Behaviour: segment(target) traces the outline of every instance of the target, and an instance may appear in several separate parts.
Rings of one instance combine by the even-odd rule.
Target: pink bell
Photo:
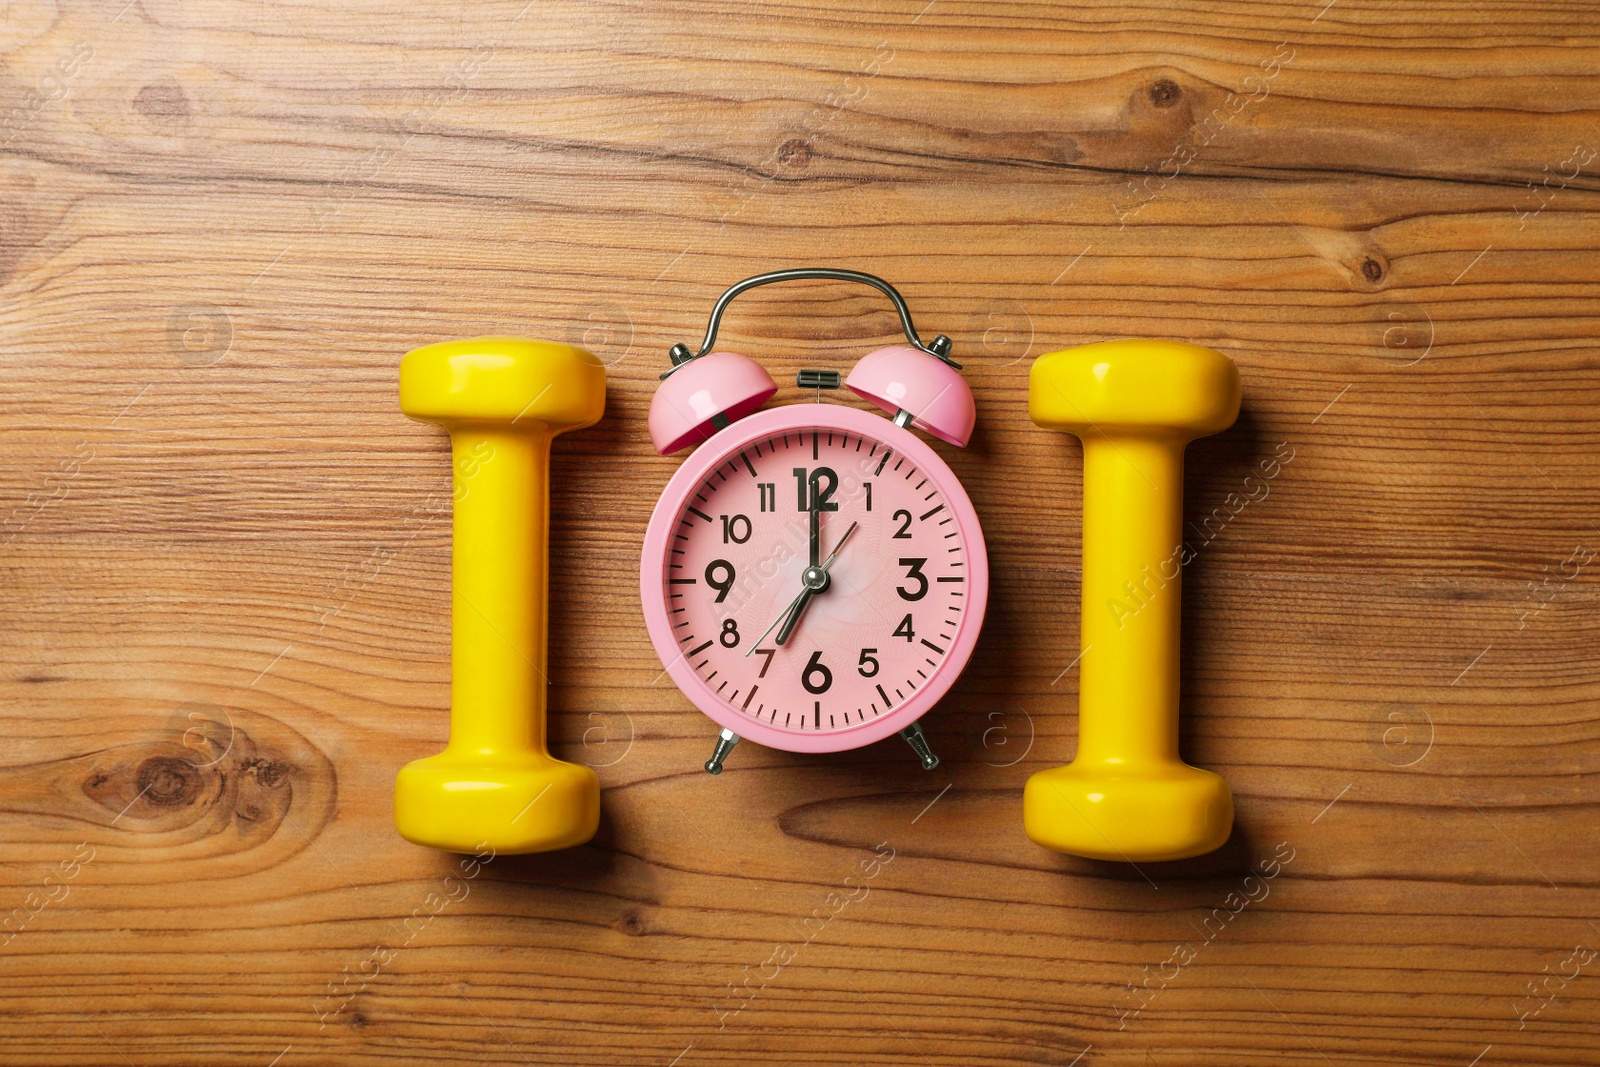
[[[903,412],[909,415],[912,426],[956,446],[964,447],[970,438],[976,419],[975,403],[969,387],[956,369],[938,358],[907,345],[894,345],[878,349],[856,363],[844,384],[858,395],[896,416],[903,426]]]
[[[663,381],[652,397],[648,417],[649,435],[658,453],[666,455],[707,439],[724,426],[756,410],[778,390],[775,382],[761,366],[747,357],[731,352],[713,352],[682,364]],[[713,423],[720,417],[726,420],[721,427]]]

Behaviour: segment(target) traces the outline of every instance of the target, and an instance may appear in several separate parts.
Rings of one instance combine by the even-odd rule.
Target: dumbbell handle
[[[452,564],[452,695],[449,752],[490,756],[533,748],[538,755],[546,752],[548,581],[548,467],[552,435],[535,429],[529,432],[459,427],[452,434],[455,485]]]
[[[1083,546],[1078,760],[1114,765],[1178,759],[1178,719],[1181,562],[1177,555],[1181,537],[1184,442],[1174,437],[1119,435],[1111,437],[1095,434],[1084,435]]]

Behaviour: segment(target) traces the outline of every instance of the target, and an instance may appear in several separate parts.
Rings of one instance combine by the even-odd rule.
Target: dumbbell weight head
[[[1236,421],[1242,399],[1238,369],[1226,356],[1201,346],[1181,342],[1148,340],[1118,340],[1089,344],[1044,355],[1036,360],[1030,373],[1029,412],[1035,424],[1083,437],[1087,434],[1161,435],[1186,441],[1224,430]]]
[[[599,359],[582,348],[559,343],[511,337],[494,336],[432,344],[412,350],[401,360],[400,397],[402,411],[411,418],[451,428],[472,425],[528,432],[542,424],[552,435],[593,425],[604,414],[605,372]]]
[[[442,753],[407,764],[396,777],[396,828],[410,841],[452,851],[537,852],[577,845],[591,838],[598,824],[599,786],[593,770],[550,757],[546,747],[548,526],[548,455],[553,436],[596,423],[605,409],[605,369],[593,355],[574,346],[516,338],[492,337],[424,346],[405,355],[400,368],[401,408],[411,418],[442,425],[451,432],[453,460],[452,681],[450,740]]]

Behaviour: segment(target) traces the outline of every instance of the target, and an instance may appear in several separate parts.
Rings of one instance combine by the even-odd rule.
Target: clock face
[[[659,632],[652,634],[675,679],[706,713],[735,732],[782,747],[821,750],[851,748],[909,724],[947,689],[969,655],[984,609],[988,575],[981,536],[965,492],[933,450],[884,419],[832,405],[798,405],[757,415],[705,444],[691,480],[674,481],[651,523],[666,542],[654,593],[664,605],[670,657]],[[748,432],[745,424],[789,412],[784,424]],[[794,407],[810,408],[818,425],[795,425]],[[773,742],[779,733],[804,744]]]

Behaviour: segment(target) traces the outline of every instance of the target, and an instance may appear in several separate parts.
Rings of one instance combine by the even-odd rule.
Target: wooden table
[[[4,555],[0,1061],[9,1064],[1109,1065],[1600,1064],[1600,739],[1598,641],[1600,6],[1494,0],[1059,6],[915,0],[840,8],[814,3],[428,4],[18,0],[5,6],[0,228]],[[898,740],[828,759],[740,746],[720,780],[701,771],[714,730],[661,675],[642,624],[634,574],[648,510],[679,459],[653,455],[643,417],[669,344],[697,340],[714,297],[743,275],[806,263],[864,268],[899,284],[926,332],[952,335],[981,405],[972,448],[944,449],[984,516],[995,579],[984,638],[961,684],[924,722],[945,766],[924,775]],[[1186,507],[1200,549],[1185,578],[1185,756],[1232,781],[1239,817],[1229,845],[1201,860],[1136,867],[1056,856],[1023,836],[1019,793],[1029,772],[1069,761],[1075,748],[1079,447],[1029,423],[1024,387],[1033,355],[1127,334],[1193,340],[1232,356],[1246,388],[1240,424],[1190,448]],[[553,748],[599,770],[606,814],[592,845],[476,866],[405,843],[390,822],[396,768],[442,746],[448,701],[449,479],[445,435],[397,412],[397,358],[416,344],[492,332],[579,341],[609,364],[609,411],[600,426],[558,443],[553,494]],[[734,305],[723,338],[788,380],[802,366],[838,367],[896,335],[890,307],[871,291],[810,283],[754,293]]]

